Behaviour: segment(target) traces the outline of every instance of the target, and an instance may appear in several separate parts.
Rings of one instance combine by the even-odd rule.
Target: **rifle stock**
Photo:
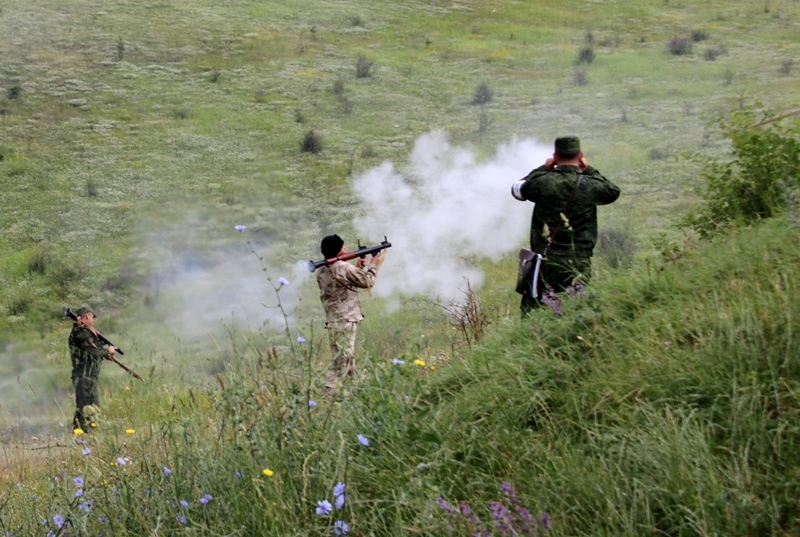
[[[368,255],[374,256],[379,255],[382,250],[393,246],[387,240],[385,236],[383,241],[379,245],[362,247],[359,243],[359,248],[355,251],[351,252],[347,252],[339,256],[333,258],[325,259],[318,261],[309,260],[307,265],[310,272],[313,272],[323,266],[328,266],[338,261],[346,261],[351,260],[357,257],[362,258]]]
[[[107,359],[115,363],[134,377],[144,382],[144,379],[137,373],[135,371],[116,359],[116,357],[111,356]],[[102,342],[107,345],[114,346],[120,355],[124,355],[124,352],[118,347],[111,342],[108,338],[98,331],[95,331],[98,338]],[[64,314],[64,316],[76,321],[78,320],[77,315],[69,308],[67,308]]]

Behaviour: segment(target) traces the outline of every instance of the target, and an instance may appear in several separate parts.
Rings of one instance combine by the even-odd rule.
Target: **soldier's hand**
[[[579,167],[581,171],[585,171],[588,167],[588,162],[586,158],[582,156],[581,156],[579,160]]]
[[[551,171],[555,169],[555,165],[556,163],[555,158],[551,157],[546,160],[545,165],[546,168]]]
[[[363,268],[366,266],[367,262],[366,258],[364,257],[360,257],[359,259],[358,257],[357,265],[359,268]]]
[[[113,346],[109,346],[108,349],[108,355],[109,359],[113,358],[115,356],[117,348]]]
[[[377,268],[379,268],[383,262],[386,252],[385,250],[384,250],[377,255],[375,255],[370,259],[370,263],[376,267]]]

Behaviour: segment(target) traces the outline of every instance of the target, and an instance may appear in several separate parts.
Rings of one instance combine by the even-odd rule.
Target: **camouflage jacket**
[[[86,377],[96,379],[99,375],[100,362],[108,356],[108,349],[93,332],[87,328],[74,322],[68,341],[72,366],[72,378]]]
[[[337,261],[329,266],[321,267],[317,275],[317,280],[320,290],[320,299],[326,314],[326,327],[334,326],[338,323],[349,322],[360,322],[363,318],[358,294],[358,290],[371,288],[374,284],[377,274],[377,268],[369,263],[364,269],[344,261]]]
[[[597,240],[598,234],[596,206],[613,203],[620,195],[619,188],[601,175],[599,171],[590,166],[582,173],[584,177],[577,191],[564,221],[547,252],[548,256],[591,257]],[[578,167],[566,165],[550,171],[544,166],[535,169],[525,177],[520,192],[525,199],[535,203],[532,217],[530,238],[531,250],[542,253],[547,246],[549,235],[555,231],[581,172]]]

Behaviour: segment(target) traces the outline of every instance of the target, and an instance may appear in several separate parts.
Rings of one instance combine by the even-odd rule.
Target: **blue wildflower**
[[[189,507],[189,503],[185,500],[180,500],[179,503],[182,508],[187,508]]]
[[[81,487],[84,485],[84,481],[82,477],[75,477],[73,480],[73,481],[76,486]]]
[[[301,344],[306,342],[306,339],[302,336],[298,336],[297,338],[297,342]]]
[[[238,225],[234,226],[235,230],[241,233],[245,231],[247,227],[248,226],[242,225]]]
[[[78,488],[75,492],[75,497],[82,497],[84,493],[83,489],[82,488]]]
[[[337,520],[334,524],[333,528],[335,535],[340,536],[346,535],[349,531],[349,526],[345,521],[341,520]]]
[[[180,524],[185,525],[187,524],[187,518],[184,516],[177,516],[176,519]]]
[[[163,473],[167,476],[171,475],[172,473],[171,469],[167,467],[164,467],[163,469]]]
[[[108,517],[104,516],[99,516],[98,518],[98,522],[102,523],[106,523],[109,521]]]
[[[316,401],[312,400],[309,400],[308,403],[309,408],[313,408],[317,406],[317,405]]]
[[[57,528],[61,529],[64,525],[65,520],[64,519],[60,514],[57,514],[53,516],[53,523]]]
[[[121,457],[118,457],[116,460],[117,464],[121,466],[125,466],[126,465],[126,461]]]
[[[209,494],[205,494],[199,499],[200,504],[205,505],[206,505],[211,501],[213,500],[213,497]]]
[[[404,365],[405,363],[405,361],[401,359],[397,358],[393,358],[392,363],[395,365]]]
[[[341,510],[344,505],[346,501],[346,496],[344,494],[336,496],[335,502],[335,506],[337,510]]]
[[[89,447],[85,447],[82,451],[82,455],[86,456],[90,454],[91,453],[91,449]]]
[[[316,514],[320,516],[324,516],[329,515],[332,511],[332,506],[330,502],[326,500],[318,501],[318,505],[316,509]]]
[[[333,490],[334,497],[335,496],[340,496],[345,493],[346,484],[342,482],[338,482],[335,486]]]
[[[370,444],[369,439],[363,435],[358,433],[357,438],[357,439],[360,444],[364,446],[369,446]]]
[[[78,509],[82,510],[87,513],[91,512],[93,503],[94,502],[90,499],[84,502],[83,502],[78,505]]]
[[[238,479],[243,479],[244,477],[242,473],[238,471],[235,472],[235,477]]]
[[[278,281],[281,286],[288,285],[290,284],[289,280],[284,277],[280,277],[278,280]]]

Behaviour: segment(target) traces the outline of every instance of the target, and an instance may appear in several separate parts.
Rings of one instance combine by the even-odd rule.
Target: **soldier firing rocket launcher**
[[[392,246],[387,240],[385,236],[383,241],[379,244],[374,246],[362,246],[358,242],[358,249],[352,252],[347,252],[339,256],[333,258],[325,259],[318,261],[309,260],[307,265],[310,272],[313,272],[323,266],[327,266],[339,261],[347,261],[356,258],[363,258],[369,255],[375,256],[380,255],[381,251]]]

